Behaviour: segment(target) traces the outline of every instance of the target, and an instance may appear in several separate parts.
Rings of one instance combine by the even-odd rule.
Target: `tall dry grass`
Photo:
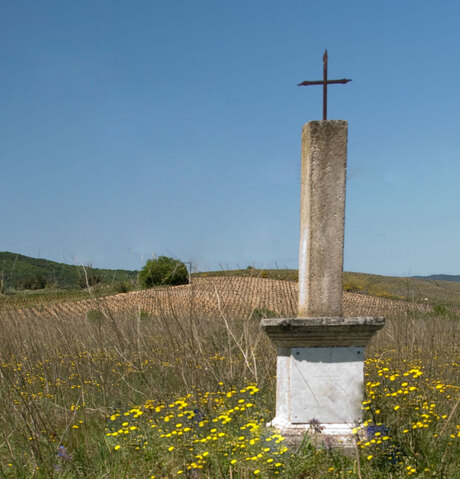
[[[31,471],[38,477],[53,477],[56,460],[56,448],[64,443],[73,447],[74,463],[79,454],[81,460],[68,477],[117,477],[99,475],[98,467],[118,471],[119,464],[113,462],[109,446],[104,442],[106,417],[114,411],[151,400],[166,401],[179,395],[197,397],[202,392],[243,386],[249,382],[257,383],[266,393],[264,414],[269,418],[273,411],[275,384],[275,349],[259,328],[260,312],[293,315],[297,291],[289,283],[275,280],[226,278],[210,280],[187,287],[165,288],[146,297],[134,292],[108,301],[95,299],[83,306],[67,305],[68,310],[52,307],[25,314],[20,310],[16,315],[11,310],[0,312],[0,457],[2,461],[0,472],[4,477],[30,477]],[[360,297],[353,303],[356,313],[360,303],[365,315],[375,306],[382,315],[382,305],[399,305],[388,313],[386,326],[373,340],[367,351],[367,357],[390,361],[394,371],[405,371],[410,363],[424,369],[425,379],[452,386],[450,397],[443,395],[440,409],[454,428],[458,421],[458,411],[453,409],[458,391],[459,319],[455,312],[444,311],[441,316],[419,306],[403,309],[400,302],[369,299],[369,305]],[[345,309],[350,310],[353,296],[345,296]],[[83,432],[77,442],[74,438],[79,431]],[[443,461],[450,464],[452,458]]]

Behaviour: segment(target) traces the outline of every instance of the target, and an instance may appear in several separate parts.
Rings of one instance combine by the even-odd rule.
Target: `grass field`
[[[261,316],[294,316],[297,302],[297,283],[254,276],[216,276],[194,277],[191,285],[149,290],[69,302],[43,300],[23,307],[4,303],[0,310],[0,360],[1,366],[0,413],[0,477],[13,478],[45,477],[80,478],[231,478],[267,477],[312,478],[341,478],[460,477],[459,363],[460,315],[456,308],[436,300],[416,302],[349,292],[344,292],[344,315],[386,315],[388,324],[376,335],[367,351],[364,409],[365,420],[357,447],[357,459],[345,458],[332,451],[314,449],[308,442],[297,450],[286,449],[282,436],[264,426],[274,415],[275,349],[258,327]]]

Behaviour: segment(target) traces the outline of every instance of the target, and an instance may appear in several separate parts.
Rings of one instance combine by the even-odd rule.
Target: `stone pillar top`
[[[349,121],[345,120],[312,120],[307,123],[302,127],[305,128],[309,125],[311,125],[311,127],[317,127],[326,128],[331,131],[335,128],[339,127],[340,128],[347,127]]]

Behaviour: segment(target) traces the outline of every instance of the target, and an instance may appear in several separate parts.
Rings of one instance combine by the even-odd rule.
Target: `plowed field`
[[[142,311],[152,317],[172,314],[178,316],[197,314],[206,317],[214,317],[224,315],[228,317],[247,317],[258,308],[259,317],[266,309],[281,317],[295,316],[298,298],[298,282],[248,277],[201,277],[193,280],[192,285],[158,288],[115,295],[103,298],[69,302],[59,302],[23,308],[5,308],[0,313],[5,316],[26,317],[52,316],[65,317],[79,315],[85,316],[89,310],[99,309],[113,313]],[[385,316],[409,311],[431,312],[431,305],[375,297],[356,293],[343,292],[343,316]]]

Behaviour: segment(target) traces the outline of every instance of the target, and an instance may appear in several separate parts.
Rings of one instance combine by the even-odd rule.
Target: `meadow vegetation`
[[[315,449],[307,439],[300,448],[291,449],[277,432],[265,426],[274,414],[275,371],[276,350],[259,328],[260,317],[295,314],[296,285],[291,281],[230,277],[195,278],[191,285],[137,291],[112,297],[23,308],[9,306],[0,310],[0,478],[176,478],[241,478],[264,477],[309,478],[459,478],[460,435],[458,370],[460,343],[458,310],[447,305],[421,305],[345,292],[344,308],[348,313],[381,314],[386,310],[387,326],[376,335],[366,353],[364,423],[357,427],[356,458],[348,458],[327,449]]]

